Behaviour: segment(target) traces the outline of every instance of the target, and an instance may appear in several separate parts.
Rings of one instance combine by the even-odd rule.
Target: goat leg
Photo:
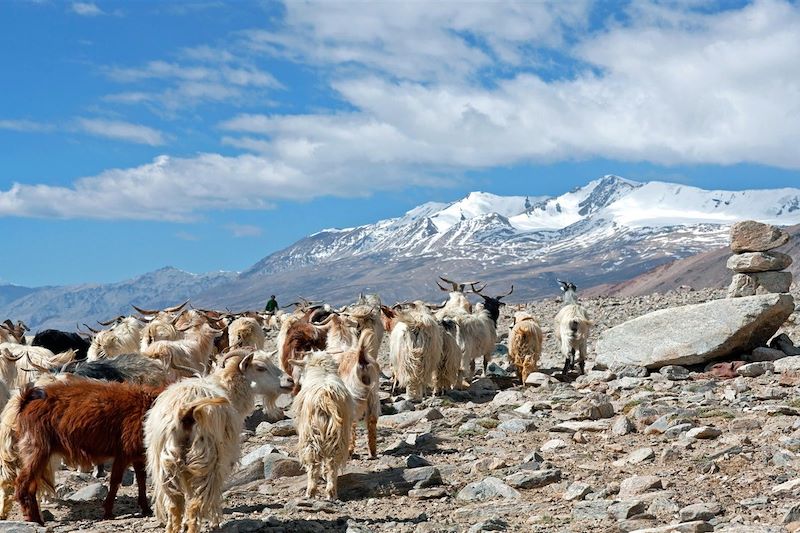
[[[151,516],[152,513],[146,493],[146,473],[145,462],[141,460],[133,461],[133,466],[137,483],[138,493],[138,503],[142,511],[143,516]]]
[[[103,520],[114,519],[113,508],[117,492],[122,481],[125,470],[127,467],[127,463],[120,458],[115,458],[113,462],[112,467],[108,494],[103,505],[104,511]]]
[[[374,415],[368,415],[367,418],[368,447],[371,459],[377,458],[377,447],[376,443],[377,433],[377,425],[378,417]]]

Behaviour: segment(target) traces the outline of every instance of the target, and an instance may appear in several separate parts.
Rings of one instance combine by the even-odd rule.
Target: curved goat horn
[[[149,310],[143,309],[132,304],[131,306],[138,312],[141,314],[146,315],[154,315],[159,313],[161,311],[157,310]]]
[[[188,298],[186,301],[181,304],[177,306],[169,307],[164,309],[165,312],[176,312],[180,310],[189,303],[189,302]]]
[[[15,357],[11,351],[6,349],[3,349],[1,353],[4,358],[10,361],[17,361],[22,358],[25,354],[25,353],[20,354],[19,356]]]

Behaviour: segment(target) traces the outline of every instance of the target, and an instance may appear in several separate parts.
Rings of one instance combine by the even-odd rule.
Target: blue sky
[[[116,281],[170,264],[190,271],[243,270],[264,256],[322,228],[353,226],[400,214],[425,200],[452,201],[475,189],[502,194],[556,195],[608,172],[639,180],[668,180],[714,189],[800,187],[800,65],[800,8],[797,3],[774,0],[751,2],[486,2],[179,2],[181,3],[18,1],[0,3],[0,222],[8,254],[0,264],[0,282],[33,285]]]

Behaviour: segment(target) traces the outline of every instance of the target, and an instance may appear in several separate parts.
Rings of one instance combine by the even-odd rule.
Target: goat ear
[[[252,362],[254,355],[253,353],[250,353],[242,359],[239,364],[239,368],[242,373],[245,373],[248,368]]]

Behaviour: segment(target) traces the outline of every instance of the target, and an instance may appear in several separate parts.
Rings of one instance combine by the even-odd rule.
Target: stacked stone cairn
[[[735,272],[727,297],[732,298],[772,293],[788,293],[792,282],[792,273],[786,270],[792,263],[792,256],[773,250],[787,243],[790,237],[787,232],[776,226],[753,221],[743,221],[734,224],[731,228],[731,248],[734,253],[727,262],[727,268]]]

